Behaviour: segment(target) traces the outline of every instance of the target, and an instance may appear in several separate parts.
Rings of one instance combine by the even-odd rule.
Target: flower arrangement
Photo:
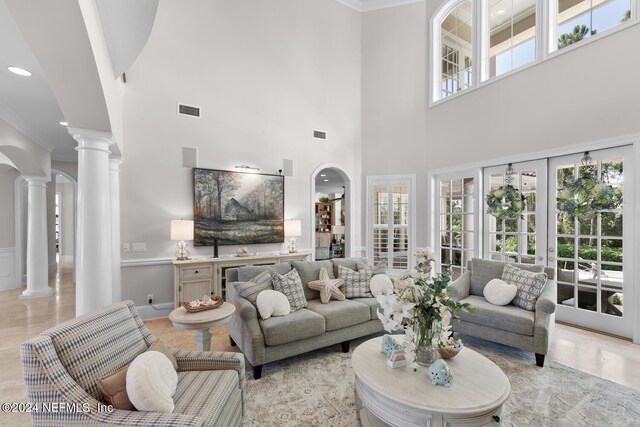
[[[525,198],[521,191],[510,184],[500,186],[500,187],[488,193],[485,198],[488,207],[486,212],[500,221],[504,219],[514,219],[519,216],[522,218],[521,212],[523,211]]]
[[[393,292],[380,295],[376,298],[380,306],[377,313],[386,331],[391,332],[403,328],[406,336],[407,359],[415,369],[417,364],[431,364],[437,356],[436,346],[443,332],[449,332],[452,315],[461,310],[472,311],[472,306],[467,303],[462,304],[451,299],[446,292],[446,287],[450,280],[448,274],[440,274],[432,278],[429,272],[418,269],[422,261],[429,259],[428,263],[435,258],[433,251],[427,248],[419,251],[415,254],[418,259],[418,265],[416,269],[405,273],[395,281]]]

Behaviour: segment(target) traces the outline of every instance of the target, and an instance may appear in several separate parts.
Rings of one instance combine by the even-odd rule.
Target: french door
[[[545,159],[513,164],[512,185],[523,193],[525,197],[522,215],[512,219],[499,220],[488,214],[484,214],[484,250],[485,258],[502,261],[545,265],[547,261],[547,216],[547,165]],[[508,181],[509,177],[506,172],[508,164],[484,169],[484,195],[502,186]]]
[[[633,228],[633,190],[625,182],[634,182],[632,167],[625,167],[625,163],[631,164],[632,146],[589,152],[593,160],[587,165],[581,163],[581,154],[553,158],[549,159],[549,209],[548,256],[549,266],[556,268],[558,283],[557,306],[557,319],[569,323],[626,337],[632,337],[633,331],[631,302],[634,290],[632,279],[633,248],[631,235]],[[580,218],[558,210],[556,196],[566,188],[567,181],[586,176],[590,167],[601,182],[613,186],[612,200],[616,202],[601,211],[592,218]]]

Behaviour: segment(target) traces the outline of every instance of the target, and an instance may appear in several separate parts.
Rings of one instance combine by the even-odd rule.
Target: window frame
[[[435,11],[430,20],[429,34],[431,38],[429,57],[431,63],[429,68],[431,75],[427,93],[429,109],[440,104],[498,81],[554,58],[634,26],[640,24],[640,0],[631,0],[631,18],[613,27],[593,35],[561,49],[557,49],[557,0],[536,0],[536,59],[528,63],[497,76],[484,78],[488,73],[488,40],[488,14],[489,0],[471,0],[473,4],[473,19],[472,56],[473,69],[471,87],[444,98],[441,97],[440,76],[441,71],[440,54],[441,23],[457,6],[467,0],[451,0],[445,2]]]
[[[385,184],[390,189],[396,184],[408,184],[408,217],[407,232],[408,240],[407,269],[411,269],[415,265],[416,231],[417,226],[416,221],[416,174],[405,174],[403,175],[382,175],[366,176],[366,256],[371,265],[373,262],[373,239],[374,223],[373,189],[374,185]],[[394,251],[392,245],[388,247],[387,264],[387,274],[391,277],[399,276],[404,270],[395,270],[392,263]],[[393,223],[393,213],[390,209],[387,216],[387,224],[388,236],[392,236],[394,228]],[[392,209],[393,205],[392,201],[387,205]]]

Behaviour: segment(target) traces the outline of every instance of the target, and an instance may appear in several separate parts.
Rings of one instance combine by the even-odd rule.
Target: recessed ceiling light
[[[326,182],[329,182],[329,179],[325,179],[322,181]]]
[[[13,73],[22,76],[29,77],[33,74],[31,72],[25,69],[18,67],[12,66],[8,66],[7,69]]]
[[[501,9],[496,12],[497,15],[501,15],[505,14],[506,11],[503,9]]]
[[[326,174],[322,174],[319,176],[323,177],[326,177]]]
[[[59,122],[59,124],[66,127],[67,125],[68,127],[68,123],[66,121],[63,121]]]

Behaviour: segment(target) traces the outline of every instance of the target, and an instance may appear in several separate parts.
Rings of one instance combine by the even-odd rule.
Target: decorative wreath
[[[519,215],[522,219],[523,217],[521,213],[524,206],[525,197],[522,192],[509,183],[493,190],[487,194],[485,199],[488,207],[486,212],[500,221],[504,219],[516,219]]]
[[[594,219],[600,210],[615,208],[621,200],[621,191],[608,184],[599,181],[594,174],[588,174],[568,182],[565,186],[563,190],[558,193],[557,198],[557,207],[560,212],[564,212],[580,219]]]

